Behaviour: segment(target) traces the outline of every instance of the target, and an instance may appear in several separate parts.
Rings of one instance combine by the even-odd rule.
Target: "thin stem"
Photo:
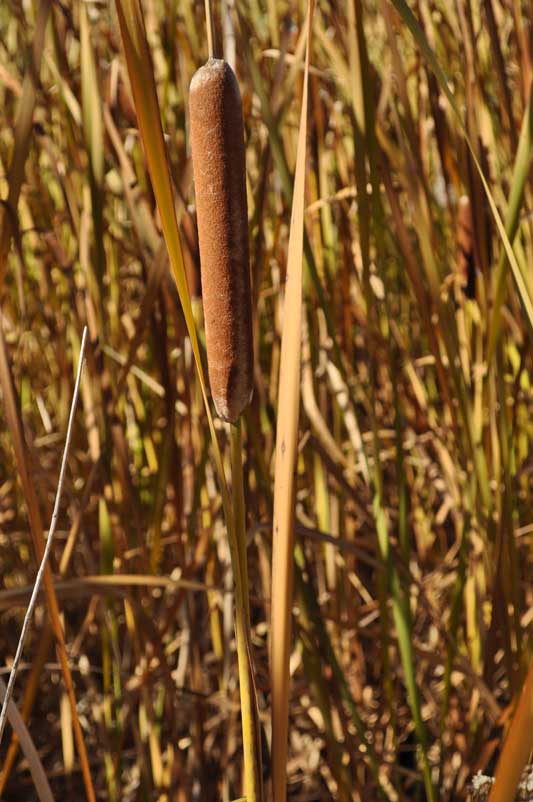
[[[208,51],[209,59],[216,58],[215,45],[216,40],[215,35],[214,16],[212,0],[205,0],[205,6],[206,22],[208,45]]]
[[[241,432],[240,421],[230,427],[233,517],[233,531],[229,536],[234,538],[234,543],[230,545],[236,588],[236,599],[235,622],[240,690],[245,779],[247,802],[262,802],[263,796],[261,758],[261,746],[258,711],[252,659],[248,578],[246,552],[246,537],[242,461]]]
[[[83,331],[77,373],[71,406],[66,436],[55,501],[48,535],[42,560],[38,570],[37,575],[28,607],[24,620],[3,703],[2,709],[0,713],[0,744],[6,723],[9,703],[12,696],[18,668],[22,655],[25,641],[37,600],[45,569],[52,546],[57,523],[63,487],[75,413],[84,358],[84,354],[87,335],[87,326]]]
[[[245,508],[243,481],[242,458],[242,447],[241,424],[238,420],[235,425],[231,425],[231,445],[232,487],[232,498],[235,530],[238,546],[238,552],[241,578],[243,586],[244,598],[248,630],[250,626],[249,599],[248,592],[249,587],[247,566],[246,547]]]

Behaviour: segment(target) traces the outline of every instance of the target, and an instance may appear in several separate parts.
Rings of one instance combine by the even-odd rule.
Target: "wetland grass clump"
[[[33,759],[10,724],[0,746],[0,799],[184,799],[292,802],[298,800],[467,802],[503,802],[532,802],[529,763],[533,752],[532,572],[533,308],[530,262],[533,251],[533,93],[528,3],[499,0],[328,2],[274,0],[206,3],[206,37],[201,3],[130,0],[63,4],[40,0],[0,15],[0,572],[0,670],[10,668],[46,536],[41,521],[52,509],[83,324],[88,326],[90,343],[65,480],[64,533],[57,533],[32,627],[14,701],[34,743]],[[36,754],[47,777],[30,789],[28,769]],[[253,403],[242,414],[252,388],[250,301],[253,309]],[[265,725],[262,773],[258,707]],[[57,629],[62,686],[54,652]]]

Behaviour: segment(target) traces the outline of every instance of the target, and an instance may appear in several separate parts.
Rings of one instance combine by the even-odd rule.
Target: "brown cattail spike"
[[[192,77],[189,99],[192,157],[195,184],[208,367],[212,395],[217,412],[222,419],[235,422],[251,398],[253,386],[253,354],[247,211],[242,106],[237,80],[229,64],[223,60],[211,59]]]
[[[467,298],[471,299],[475,298],[476,268],[474,241],[472,209],[469,196],[464,195],[460,197],[458,204],[457,225],[457,242],[458,248],[457,265],[461,287]]]

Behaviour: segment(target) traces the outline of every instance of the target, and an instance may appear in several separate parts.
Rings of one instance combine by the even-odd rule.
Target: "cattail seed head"
[[[464,293],[470,299],[475,298],[475,292],[476,270],[474,240],[473,219],[470,198],[466,195],[459,197],[457,219],[457,244],[458,248],[457,263],[457,267],[461,286]]]
[[[192,77],[189,100],[191,145],[196,198],[208,369],[212,395],[217,412],[222,419],[234,422],[250,400],[253,387],[253,348],[246,189],[242,107],[237,80],[229,64],[223,60],[211,59]]]

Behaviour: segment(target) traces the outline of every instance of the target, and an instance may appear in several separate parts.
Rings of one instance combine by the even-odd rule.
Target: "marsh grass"
[[[308,4],[273,0],[215,4],[213,40],[235,56],[244,109],[254,321],[254,395],[238,433],[220,424],[211,413],[201,307],[191,300],[180,240],[194,203],[187,114],[189,78],[206,59],[204,3],[118,0],[115,10],[92,2],[67,7],[45,1],[0,11],[0,362],[0,657],[10,663],[44,540],[41,521],[51,509],[83,324],[89,328],[91,342],[71,451],[63,521],[18,685],[17,708],[25,720],[54,795],[127,800],[236,799],[244,788],[238,648],[252,648],[265,778],[281,799],[463,800],[476,770],[496,775],[491,802],[510,799],[531,751],[532,335],[531,50],[527,4],[500,0],[328,2],[317,4],[306,62]],[[4,739],[0,753],[0,795],[7,800],[36,798],[15,740]],[[471,207],[471,291],[466,293],[458,259],[459,199],[467,196]],[[240,641],[234,638],[233,609],[249,618],[249,633]],[[270,533],[283,518],[283,542]]]

